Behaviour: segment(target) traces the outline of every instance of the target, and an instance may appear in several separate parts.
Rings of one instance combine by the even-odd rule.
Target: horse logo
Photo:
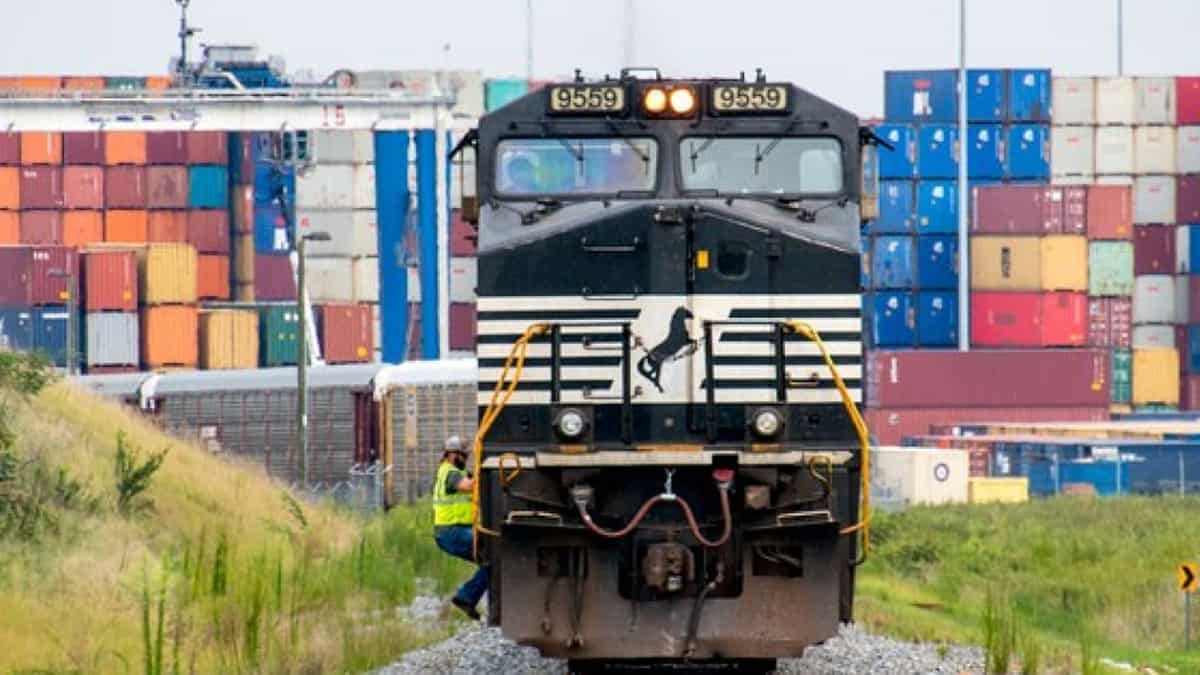
[[[660,384],[661,370],[663,363],[676,357],[689,348],[694,349],[697,343],[689,334],[687,321],[694,316],[689,310],[681,306],[674,311],[666,338],[638,361],[637,368],[638,372],[655,386],[661,394],[665,391]]]

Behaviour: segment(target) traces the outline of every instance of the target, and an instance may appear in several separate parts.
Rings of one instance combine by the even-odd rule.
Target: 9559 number
[[[786,87],[779,85],[719,85],[712,88],[712,107],[717,112],[780,112],[786,110],[788,105]]]
[[[622,111],[625,106],[624,90],[620,87],[614,86],[562,86],[552,87],[550,93],[550,107],[552,112],[591,113],[605,113]]]

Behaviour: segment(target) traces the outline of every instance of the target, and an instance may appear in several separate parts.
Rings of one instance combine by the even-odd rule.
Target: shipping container
[[[1200,126],[1182,126],[1176,128],[1176,160],[1178,173],[1183,174],[1200,173]]]
[[[136,312],[88,312],[85,317],[85,335],[83,351],[85,355],[85,363],[90,373],[93,366],[107,366],[120,365],[135,366],[140,363],[139,352],[140,341],[139,330],[139,318]]]
[[[1174,405],[1179,404],[1180,382],[1179,353],[1174,349],[1135,349],[1133,353],[1132,376],[1132,404],[1137,405],[1149,405],[1153,404]]]
[[[76,346],[74,355],[68,356],[68,336],[71,326],[71,315],[65,306],[44,306],[33,309],[33,351],[43,354],[56,367],[66,367],[69,358],[73,359],[77,366],[80,361],[80,350]]]
[[[1133,349],[1172,349],[1176,348],[1175,330],[1173,326],[1167,325],[1141,325],[1133,327],[1131,344]]]
[[[1085,236],[1077,235],[1051,235],[1040,239],[1041,289],[1049,291],[1088,291],[1088,242]]]
[[[5,245],[20,244],[19,211],[0,211],[0,245]]]
[[[1009,105],[1008,118],[1012,121],[1035,122],[1046,122],[1050,121],[1052,88],[1051,83],[1051,73],[1049,69],[1014,69],[1008,72],[1009,88]]]
[[[198,253],[222,255],[228,255],[230,251],[229,215],[227,210],[190,210],[186,212],[186,241],[194,247]]]
[[[105,204],[107,209],[146,209],[148,204],[148,192],[146,167],[140,166],[111,166],[106,169],[104,182],[105,186]]]
[[[105,133],[105,163],[109,165],[143,165],[147,163],[147,140],[145,132],[135,131],[111,131]]]
[[[62,244],[71,247],[80,247],[104,241],[103,213],[99,211],[79,210],[64,211],[62,217]]]
[[[1171,275],[1147,275],[1135,277],[1133,304],[1135,325],[1146,324],[1170,324],[1175,323],[1174,309],[1174,281]]]
[[[267,255],[257,254],[254,258],[254,273],[253,280],[256,300],[265,301],[291,300],[296,298],[296,286],[294,273],[288,255]]]
[[[1050,175],[1050,136],[1049,127],[1037,124],[1015,124],[1008,128],[1006,144],[1004,148],[1005,156],[1006,177],[1013,179],[1030,180],[1047,180]]]
[[[1099,125],[1131,125],[1135,123],[1136,113],[1136,100],[1133,78],[1129,77],[1099,77],[1096,84],[1096,120]]]
[[[204,369],[251,369],[257,367],[259,352],[259,338],[258,315],[255,311],[221,309],[204,311],[199,314],[199,366]]]
[[[185,243],[155,243],[139,248],[139,268],[140,286],[139,291],[141,302],[147,305],[176,304],[186,304],[195,303],[197,299],[197,255],[193,247]]]
[[[1053,191],[1041,186],[1011,185],[977,187],[973,192],[972,231],[977,233],[996,234],[1040,234],[1054,230],[1054,222],[1061,222],[1061,217],[1054,214],[1055,203],[1048,199]],[[1057,205],[1061,211],[1061,201]]]
[[[347,165],[319,165],[296,178],[295,205],[297,209],[354,209],[354,167]]]
[[[918,174],[924,179],[940,178],[945,179],[957,179],[958,167],[958,131],[956,126],[949,124],[930,124],[918,128],[918,145],[917,158]]]
[[[1134,183],[1134,176],[1130,175],[1103,175],[1093,177],[1095,185],[1125,186],[1132,187]]]
[[[354,292],[353,260],[349,258],[313,258],[306,260],[306,284],[310,301],[316,303],[352,303],[357,301]]]
[[[958,345],[958,296],[956,292],[921,291],[917,296],[917,344],[921,347],[949,347]]]
[[[148,88],[149,81],[152,79],[161,83],[163,77],[151,78],[128,76],[110,76],[105,78],[105,89],[125,91],[134,91]]]
[[[20,199],[21,169],[16,167],[0,167],[0,209],[7,210],[17,210],[21,208]]]
[[[375,159],[374,152],[374,132],[370,130],[362,129],[351,131],[353,144],[353,162],[357,164],[367,164],[374,163]]]
[[[22,165],[61,165],[63,161],[62,133],[58,132],[26,131],[20,133],[20,159]]]
[[[27,351],[33,349],[33,309],[29,307],[16,307],[0,305],[0,350],[15,351]]]
[[[1200,123],[1200,76],[1176,77],[1176,103],[1177,121],[1179,125]]]
[[[1130,242],[1112,241],[1092,241],[1088,247],[1088,260],[1089,278],[1088,293],[1094,296],[1128,296],[1133,294],[1134,280],[1134,247]]]
[[[477,317],[476,316],[476,305],[472,303],[451,303],[449,307],[449,346],[450,350],[475,351],[475,346]]]
[[[1008,115],[1008,72],[998,69],[974,70],[967,70],[967,114],[969,122],[1001,122],[1006,120]]]
[[[217,208],[227,208],[229,203],[228,184],[228,173],[226,168],[222,166],[200,165],[188,166],[188,207],[194,209]]]
[[[958,114],[958,74],[956,70],[937,70],[911,71],[885,71],[885,118],[891,121],[908,122],[955,122]],[[491,86],[485,90],[488,112],[495,110]],[[497,82],[493,80],[488,85]]]
[[[1133,223],[1138,224],[1174,224],[1176,220],[1176,179],[1171,176],[1139,176],[1134,180],[1133,195]]]
[[[190,131],[185,136],[185,148],[186,164],[193,165],[209,164],[214,165],[228,165],[229,157],[227,143],[228,133],[220,131]]]
[[[300,199],[297,189],[297,178],[293,168],[273,165],[259,165],[255,167],[254,180],[254,198],[256,206],[269,206],[277,204],[277,197],[284,192],[295,199]],[[305,208],[305,204],[297,202],[296,206]],[[349,186],[345,187],[348,195]]]
[[[1137,127],[1134,132],[1134,174],[1173,174],[1177,172],[1176,154],[1177,142],[1174,127]]]
[[[147,163],[153,165],[183,165],[187,163],[187,143],[186,138],[188,134],[194,132],[165,131],[161,132],[149,132],[146,136],[146,155]]]
[[[33,306],[65,303],[68,297],[66,278],[51,275],[52,270],[64,271],[71,276],[78,279],[78,258],[74,249],[58,246],[9,246],[0,248],[0,268],[7,271],[0,276],[0,306]]]
[[[1148,225],[1134,228],[1134,275],[1169,274],[1174,273],[1176,264],[1175,259],[1175,246],[1176,240],[1175,227],[1171,225]]]
[[[1121,349],[1112,351],[1111,396],[1113,404],[1129,404],[1132,400],[1132,351],[1128,349]]]
[[[104,136],[102,132],[95,131],[93,132],[67,132],[63,134],[63,163],[70,165],[101,165],[105,164]]]
[[[361,362],[369,362],[373,357],[374,352],[373,333],[373,313],[371,305],[339,304],[324,304],[316,311],[317,326],[324,360],[330,364]]]
[[[358,211],[298,211],[296,215],[297,223],[301,234],[311,231],[324,231],[330,235],[330,241],[309,241],[306,245],[306,255],[313,257],[356,257],[377,255],[378,247],[377,225],[374,211],[368,210]],[[291,247],[286,236],[273,236],[271,240],[264,242],[276,247],[282,246],[284,251]],[[278,228],[271,228],[273,234]]]
[[[971,477],[968,482],[968,502],[972,504],[997,503],[1023,503],[1029,501],[1029,479],[1022,477]]]
[[[1041,345],[1041,293],[973,292],[971,298],[970,308],[971,316],[971,342],[974,347],[1032,347]]]
[[[957,184],[953,181],[928,180],[919,182],[917,189],[917,231],[922,234],[958,233],[958,211],[959,201]]]
[[[1190,280],[1187,275],[1174,276],[1174,316],[1176,321],[1180,323],[1185,322],[1190,315]]]
[[[148,212],[143,210],[109,210],[104,213],[105,241],[116,243],[145,243],[148,238]]]
[[[187,220],[186,211],[175,210],[171,211],[156,210],[148,212],[147,225],[147,241],[165,243],[169,242],[182,243],[187,242]]]
[[[254,210],[254,246],[257,253],[270,254],[286,253],[292,249],[292,234],[280,209],[275,207],[261,207]],[[312,244],[321,242],[309,242]]]
[[[1041,289],[1040,238],[1031,237],[973,236],[971,240],[971,286],[973,290],[1028,291],[1037,291]]]
[[[1200,409],[1200,376],[1191,374],[1181,375],[1181,387],[1179,409],[1185,411],[1195,411]]]
[[[1052,93],[1053,119],[1056,124],[1069,125],[1090,125],[1095,123],[1095,77],[1067,77],[1057,76],[1052,78]]]
[[[1200,302],[1190,303],[1190,313],[1186,320],[1182,317],[1178,317],[1180,323],[1200,323]],[[1189,285],[1189,296],[1200,298],[1200,275],[1188,275]]]
[[[475,302],[478,275],[477,266],[477,259],[472,257],[460,258],[451,257],[449,264],[450,277],[449,286],[450,302]],[[904,245],[908,247],[907,263],[900,260],[906,254],[889,251],[889,255],[893,255],[897,257],[895,265],[899,266],[904,264],[908,265],[907,276],[910,280],[910,287],[914,278],[914,253],[912,239],[907,238]],[[892,272],[897,281],[906,274],[903,270]]]
[[[20,213],[20,240],[21,244],[42,245],[63,245],[62,218],[62,212],[57,210],[27,210]]]
[[[352,164],[356,162],[354,132],[346,130],[314,130],[311,135],[312,148],[315,159],[320,165],[341,164]]]
[[[188,168],[184,166],[150,166],[145,169],[147,192],[146,205],[152,209],[182,209],[187,208],[189,195],[188,182]]]
[[[1087,189],[1087,231],[1089,239],[1109,239],[1122,240],[1131,238],[1133,213],[1131,190],[1127,187],[1119,186],[1092,186]]]
[[[1001,124],[971,124],[968,129],[967,157],[969,176],[973,178],[983,178],[1002,179],[1006,174],[1004,130]]]
[[[1141,125],[1174,125],[1176,120],[1175,97],[1175,79],[1170,77],[1137,77],[1134,84],[1135,90],[1135,123]]]
[[[1200,374],[1200,326],[1194,325],[1186,326],[1187,338],[1187,347],[1188,357],[1185,363],[1182,364],[1188,373],[1195,374]],[[1192,399],[1195,403],[1200,404],[1200,399]]]
[[[353,260],[352,268],[353,272],[353,294],[357,302],[374,303],[379,303],[379,259],[375,257],[360,257]]]
[[[1121,174],[1135,174],[1135,146],[1133,128],[1125,126],[1097,127],[1094,149],[1095,155],[1095,173],[1099,175]]]
[[[1132,341],[1132,301],[1128,298],[1091,297],[1088,303],[1088,345],[1095,347],[1107,347],[1125,349],[1130,348]]]
[[[1083,186],[1069,186],[1071,187],[1051,188],[1062,193],[1062,232],[1066,234],[1087,235],[1087,200],[1088,188]]]
[[[931,427],[957,424],[996,421],[1107,421],[1109,404],[1106,393],[1104,404],[1095,406],[1032,406],[956,407],[952,405],[934,407],[865,409],[864,416],[876,444],[893,445],[901,443],[905,437],[929,433]]]
[[[1200,232],[1196,232],[1196,240],[1193,244],[1193,229],[1197,226],[1185,225],[1180,225],[1175,228],[1176,235],[1175,256],[1176,261],[1175,270],[1176,274],[1190,274],[1192,269],[1192,258],[1198,252],[1193,250],[1193,245],[1200,249]],[[1200,255],[1196,255],[1195,259],[1200,263]]]
[[[21,209],[58,209],[63,207],[64,193],[62,168],[57,166],[25,166],[20,169],[19,199]]]
[[[141,315],[140,333],[142,365],[147,368],[178,367],[193,368],[197,365],[199,356],[198,333],[198,312],[194,306],[180,305],[162,305],[143,308]]]
[[[875,347],[910,347],[916,344],[916,309],[914,305],[913,293],[906,291],[879,291],[870,296],[869,305],[871,312],[869,323],[871,331],[871,344]]]
[[[21,150],[22,142],[20,132],[6,131],[0,131],[0,165],[5,166],[14,166],[21,164]]]
[[[1176,217],[1180,223],[1200,223],[1200,174],[1190,176],[1179,176],[1177,180],[1176,199]]]
[[[83,276],[81,292],[82,306],[89,312],[111,311],[116,312],[136,312],[138,305],[138,262],[136,250],[89,250],[82,253],[80,258]]]
[[[912,237],[900,236],[880,236],[873,239],[871,257],[872,272],[871,277],[872,286],[879,289],[890,288],[911,288],[915,280],[914,250]]]
[[[879,176],[884,179],[901,179],[910,180],[916,176],[916,135],[915,128],[910,125],[902,124],[882,124],[875,127],[875,133],[891,145],[891,149],[882,146],[878,148],[879,168]]]
[[[63,193],[62,206],[67,209],[102,209],[105,205],[104,176],[104,168],[97,166],[65,166],[63,170]]]
[[[260,305],[259,312],[260,338],[260,364],[264,367],[272,367],[293,365],[297,363],[298,353],[299,315],[294,305]]]
[[[873,499],[878,503],[893,505],[897,508],[906,508],[912,505],[929,505],[967,503],[967,489],[970,467],[968,453],[962,450],[933,448],[884,446],[872,448],[872,464],[871,487]]]
[[[201,300],[230,300],[230,259],[223,255],[197,255],[197,297]]]
[[[1053,126],[1051,130],[1051,149],[1050,154],[1051,172],[1055,182],[1068,177],[1078,177],[1085,180],[1094,175],[1095,159],[1095,130],[1091,127]]]
[[[923,290],[956,289],[958,282],[958,250],[957,237],[949,236],[926,235],[917,238],[917,286]]]
[[[489,79],[484,82],[484,92],[485,108],[487,112],[495,111],[525,95],[528,91],[528,80],[511,78],[509,79]],[[888,113],[889,118],[894,117]]]

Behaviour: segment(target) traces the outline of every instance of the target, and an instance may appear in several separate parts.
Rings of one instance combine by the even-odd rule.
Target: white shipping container
[[[295,201],[297,209],[353,209],[352,190],[354,186],[354,167],[350,165],[334,165],[318,164],[297,176]]]
[[[1135,121],[1135,89],[1132,77],[1103,77],[1096,80],[1096,123],[1102,125],[1132,125]]]
[[[1134,179],[1133,200],[1134,224],[1174,224],[1176,211],[1176,182],[1174,176],[1139,176]]]
[[[355,161],[355,148],[354,131],[344,130],[316,130],[310,135],[312,147],[310,152],[318,165],[335,164],[348,164]]]
[[[1162,126],[1142,126],[1135,129],[1134,136],[1134,145],[1135,151],[1134,174],[1176,174],[1176,136],[1174,127]]]
[[[1190,274],[1191,270],[1190,251],[1191,227],[1187,225],[1179,225],[1176,229],[1176,267],[1175,272],[1178,274]]]
[[[1134,136],[1132,127],[1124,126],[1097,127],[1095,137],[1095,173],[1100,174],[1134,174],[1135,160]]]
[[[313,258],[306,261],[306,286],[312,303],[355,302],[354,285],[353,260],[349,258]]]
[[[297,211],[296,218],[302,232],[315,231],[325,231],[331,236],[331,241],[308,241],[307,246],[307,254],[312,257],[356,257],[377,255],[378,250],[375,211],[371,210],[350,211],[346,210],[326,211],[307,210]]]
[[[1176,129],[1177,151],[1176,157],[1177,167],[1177,172],[1181,174],[1200,173],[1200,126],[1181,126]]]
[[[1051,132],[1051,169],[1054,176],[1093,175],[1095,162],[1094,157],[1095,132],[1092,127],[1053,126]]]
[[[137,313],[120,313],[99,312],[87,314],[85,320],[86,335],[84,348],[87,366],[139,365],[139,318]]]
[[[376,205],[376,173],[374,164],[361,164],[353,166],[352,209],[374,209]]]
[[[1137,124],[1158,125],[1170,125],[1176,122],[1175,96],[1175,80],[1171,77],[1137,77],[1135,81],[1135,120]]]
[[[356,258],[353,263],[354,290],[355,302],[379,303],[379,259],[375,257]]]
[[[872,469],[871,489],[873,497],[879,498],[879,503],[898,502],[903,507],[921,504],[933,505],[937,504],[966,503],[968,495],[969,463],[968,453],[964,450],[905,447],[876,447],[871,451]]]
[[[1175,330],[1173,326],[1167,325],[1138,325],[1133,328],[1132,335],[1132,345],[1134,349],[1161,348],[1175,348]]]
[[[1069,186],[1085,186],[1097,183],[1099,179],[1092,173],[1087,174],[1059,176],[1061,175],[1053,175],[1051,184],[1058,187]]]
[[[457,163],[452,167],[451,182],[451,208],[456,209],[460,208],[463,194],[472,196],[476,194],[476,176],[475,165],[472,161],[464,164]]]
[[[477,272],[477,257],[450,257],[450,302],[476,302]]]
[[[352,132],[353,154],[353,162],[359,164],[373,163],[375,158],[374,149],[374,132],[370,130],[356,130]]]
[[[1174,309],[1176,320],[1185,324],[1189,319],[1190,315],[1190,280],[1188,275],[1177,275],[1174,278],[1175,287],[1174,304]]]
[[[1105,176],[1096,176],[1094,183],[1100,185],[1115,185],[1132,186],[1135,178],[1131,175],[1105,175]]]
[[[1136,325],[1155,324],[1173,324],[1175,320],[1175,290],[1174,277],[1170,275],[1144,275],[1135,278],[1133,305],[1133,320]]]
[[[1055,76],[1052,80],[1052,101],[1053,119],[1056,124],[1073,125],[1090,125],[1095,123],[1095,77],[1067,77]]]

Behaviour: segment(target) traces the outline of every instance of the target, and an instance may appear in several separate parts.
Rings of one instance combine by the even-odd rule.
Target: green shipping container
[[[1089,244],[1089,296],[1132,296],[1134,287],[1134,251],[1132,242],[1124,241],[1094,241]]]
[[[142,77],[105,77],[105,88],[111,90],[137,90],[144,89],[146,85],[146,79]]]
[[[521,79],[494,79],[485,81],[485,108],[487,112],[492,112],[525,95],[529,89],[528,81]]]
[[[298,359],[297,345],[299,329],[298,315],[295,306],[290,304],[274,304],[259,306],[260,346],[260,366],[268,367],[295,365]]]
[[[1128,350],[1113,350],[1112,358],[1111,400],[1115,404],[1129,404],[1132,399],[1132,352]]]

